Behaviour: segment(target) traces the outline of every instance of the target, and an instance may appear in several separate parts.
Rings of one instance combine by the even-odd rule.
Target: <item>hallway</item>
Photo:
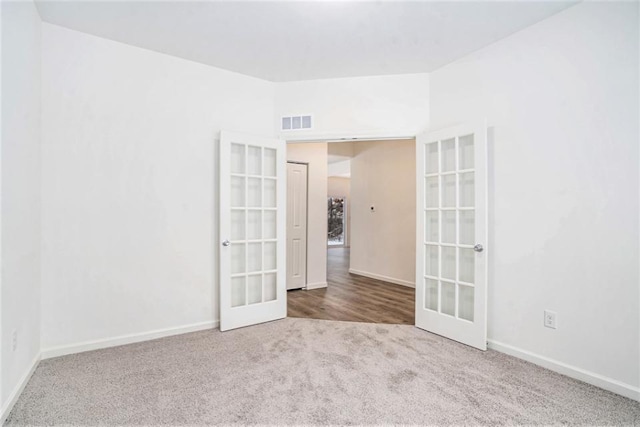
[[[414,324],[415,289],[348,273],[350,252],[349,248],[332,248],[328,250],[327,263],[327,275],[328,287],[309,291],[303,290],[295,290],[287,292],[288,316],[292,317],[377,323],[400,324]]]

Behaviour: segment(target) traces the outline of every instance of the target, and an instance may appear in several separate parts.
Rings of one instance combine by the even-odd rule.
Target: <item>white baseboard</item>
[[[527,361],[543,367],[550,370],[604,389],[640,402],[640,388],[613,379],[579,368],[521,349],[505,344],[491,340],[487,343],[489,348]]]
[[[9,396],[6,403],[2,409],[0,413],[0,426],[3,425],[28,382],[35,371],[41,359],[40,353],[34,359],[31,364],[30,369],[25,373]]]
[[[89,341],[68,345],[53,347],[42,350],[41,354],[42,360],[46,359],[72,354],[101,349],[145,341],[176,335],[203,330],[217,328],[220,322],[216,320],[177,327],[163,329],[134,334],[124,335],[111,338]]]
[[[415,283],[413,282],[381,275],[364,271],[349,268],[349,273],[366,277],[387,282],[404,286],[412,288],[415,288]]]
[[[311,283],[306,285],[305,289],[308,290],[318,289],[327,287],[327,282],[319,282],[315,283]]]

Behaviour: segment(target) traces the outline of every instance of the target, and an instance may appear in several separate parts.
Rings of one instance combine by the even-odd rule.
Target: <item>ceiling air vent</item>
[[[299,116],[286,116],[282,117],[281,124],[281,130],[286,131],[312,129],[312,115],[301,115]]]

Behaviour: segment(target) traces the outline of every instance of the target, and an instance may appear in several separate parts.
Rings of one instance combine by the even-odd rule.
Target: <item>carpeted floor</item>
[[[387,325],[290,318],[284,320],[223,333],[216,330],[193,333],[136,344],[46,360],[41,363],[7,421],[7,425],[99,425],[310,424],[415,424],[445,425],[546,424],[627,425],[640,424],[640,403],[619,396],[494,351],[482,352],[406,325]]]

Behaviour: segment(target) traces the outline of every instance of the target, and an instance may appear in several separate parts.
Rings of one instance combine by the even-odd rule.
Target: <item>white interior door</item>
[[[487,225],[487,186],[486,125],[482,123],[457,126],[417,136],[417,195],[416,326],[486,351],[487,285],[487,256],[486,247]]]
[[[286,144],[281,140],[223,131],[220,139],[220,177],[219,226],[221,242],[220,255],[220,327],[222,331],[286,317],[285,216],[286,191],[285,156]]]
[[[287,163],[287,289],[298,289],[306,286],[307,250],[307,165],[298,163]]]

